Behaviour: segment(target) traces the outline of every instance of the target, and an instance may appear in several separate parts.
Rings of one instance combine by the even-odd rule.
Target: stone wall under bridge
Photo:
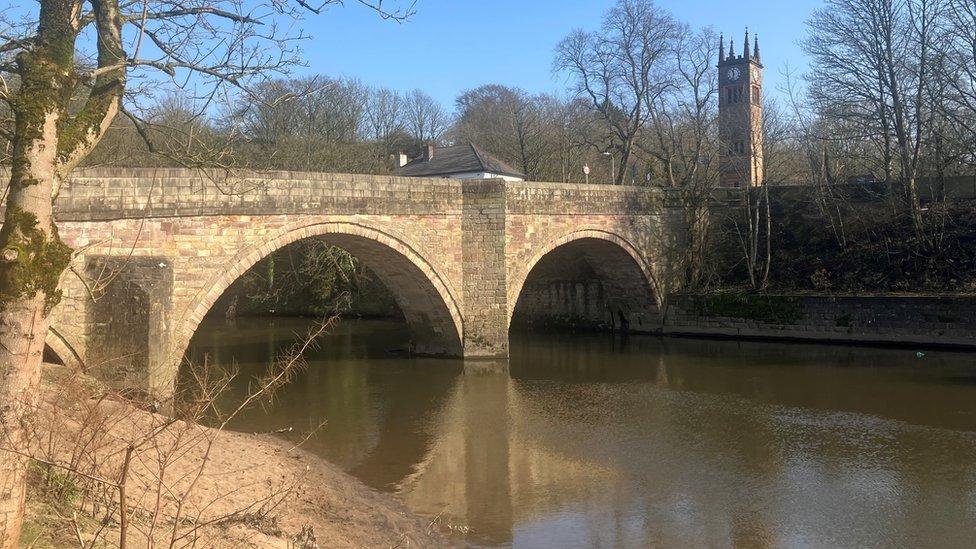
[[[355,254],[391,290],[412,333],[414,352],[469,357],[507,357],[509,327],[515,314],[537,320],[550,317],[554,306],[574,314],[601,316],[612,312],[628,318],[632,328],[652,329],[658,322],[654,282],[664,269],[664,247],[680,240],[679,214],[658,189],[547,183],[404,178],[385,176],[287,172],[218,174],[180,169],[97,169],[77,170],[55,201],[55,213],[62,238],[77,251],[71,268],[61,279],[64,297],[54,310],[47,345],[64,362],[91,369],[110,365],[136,383],[163,394],[171,392],[185,350],[198,324],[227,287],[259,260],[278,248],[303,238],[320,237]],[[561,284],[577,288],[582,274],[593,292],[583,300],[571,296],[556,304],[551,290]]]

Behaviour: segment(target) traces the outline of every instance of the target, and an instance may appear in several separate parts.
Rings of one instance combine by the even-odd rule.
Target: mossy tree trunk
[[[36,405],[42,356],[50,312],[59,299],[58,280],[70,262],[71,250],[59,239],[53,218],[53,200],[65,176],[93,148],[117,112],[125,79],[121,46],[121,20],[115,0],[91,0],[98,37],[98,65],[104,69],[94,80],[92,90],[84,105],[72,116],[67,107],[82,76],[75,69],[75,44],[81,24],[83,0],[42,0],[34,46],[16,57],[21,84],[10,102],[15,118],[12,166],[3,224],[0,234],[0,428],[0,547],[8,548],[17,546],[23,516],[27,454],[26,442],[27,424]]]

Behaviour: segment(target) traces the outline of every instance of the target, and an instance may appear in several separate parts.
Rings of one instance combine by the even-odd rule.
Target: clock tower
[[[718,87],[719,93],[719,139],[720,153],[719,186],[726,187],[758,186],[763,184],[762,81],[763,66],[760,59],[758,37],[753,37],[751,53],[748,29],[745,34],[742,54],[736,56],[734,42],[730,39],[728,52],[726,56],[724,37],[720,38]]]

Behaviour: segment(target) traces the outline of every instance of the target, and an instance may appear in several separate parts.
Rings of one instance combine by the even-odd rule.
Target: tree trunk
[[[768,187],[766,183],[762,184],[762,198],[765,203],[764,213],[765,215],[765,258],[761,283],[761,289],[765,289],[769,282],[769,278],[771,265],[771,252],[772,236],[771,207]]]
[[[11,103],[15,121],[11,172],[3,224],[0,230],[0,430],[0,547],[5,549],[17,546],[22,524],[26,487],[28,423],[36,406],[42,356],[48,325],[48,314],[59,298],[58,280],[70,261],[71,250],[60,241],[53,223],[52,195],[59,182],[59,133],[63,130],[64,116],[74,85],[74,43],[81,0],[49,0],[41,3],[37,41],[33,50],[20,53],[16,59],[21,85]]]
[[[0,230],[0,367],[0,425],[3,429],[2,450],[0,454],[0,547],[8,548],[17,546],[23,514],[27,460],[26,453],[27,424],[36,405],[42,356],[48,325],[48,313],[59,297],[57,287],[58,279],[70,260],[70,250],[59,240],[52,218],[52,191],[55,185],[56,126],[60,113],[58,106],[36,112],[37,117],[22,122],[18,114],[17,125],[38,124],[34,132],[18,130],[17,136],[27,135],[33,138],[16,140],[14,147],[14,159],[3,226]]]
[[[36,395],[40,377],[40,364],[47,325],[42,313],[44,297],[41,293],[33,297],[8,304],[0,326],[0,365],[4,369],[0,381],[0,400],[3,404],[0,420],[3,425],[3,442],[4,450],[0,455],[0,547],[7,548],[16,547],[19,541],[26,491],[27,456],[18,453],[26,450],[26,423],[36,402]]]
[[[613,184],[618,185],[622,185],[625,177],[625,166],[629,163],[632,149],[633,147],[633,138],[630,138],[624,142],[621,154],[620,167],[613,176]],[[612,162],[612,156],[611,159],[611,166],[613,166]]]

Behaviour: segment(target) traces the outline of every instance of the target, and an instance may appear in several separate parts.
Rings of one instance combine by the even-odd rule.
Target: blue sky
[[[551,70],[553,46],[574,28],[594,29],[598,24],[602,13],[614,2],[610,0],[417,0],[417,14],[408,22],[401,24],[384,21],[349,0],[344,8],[337,7],[306,21],[305,30],[312,38],[304,46],[308,67],[298,71],[359,78],[366,83],[402,90],[422,88],[450,108],[459,92],[487,83],[499,83],[523,88],[531,92],[561,92],[566,86]],[[694,27],[712,26],[719,32],[734,33],[739,50],[745,26],[759,34],[764,64],[767,92],[773,91],[782,83],[780,74],[788,62],[792,69],[806,70],[806,61],[798,42],[805,35],[805,21],[822,0],[657,0],[657,4]]]

